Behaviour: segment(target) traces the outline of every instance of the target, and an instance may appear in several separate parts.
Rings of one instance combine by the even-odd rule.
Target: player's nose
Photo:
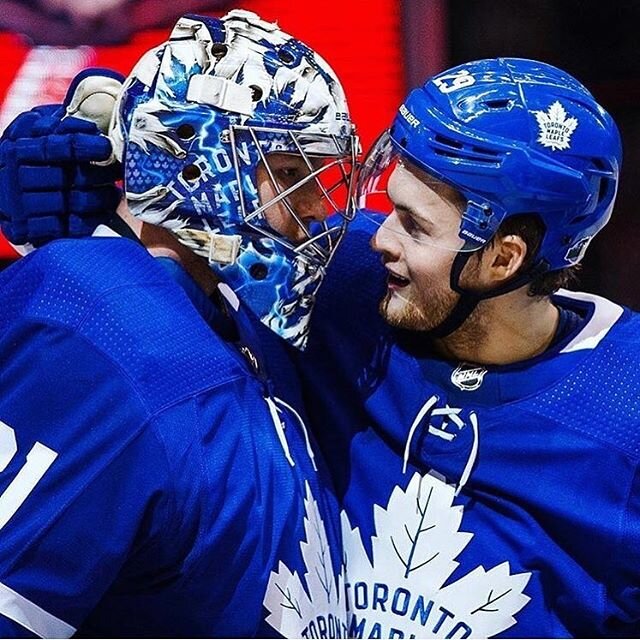
[[[314,183],[313,185],[305,185],[305,187],[299,195],[295,207],[301,218],[308,224],[312,222],[322,222],[327,218],[328,212],[324,196],[319,186]]]
[[[388,259],[394,257],[398,256],[400,251],[398,223],[397,215],[394,211],[387,215],[385,219],[371,239],[370,244],[373,250],[382,254]]]

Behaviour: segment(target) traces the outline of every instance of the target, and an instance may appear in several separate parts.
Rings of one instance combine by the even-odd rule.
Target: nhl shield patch
[[[464,391],[473,391],[479,388],[482,384],[484,377],[487,372],[487,369],[481,366],[467,363],[462,363],[451,373],[451,381],[455,386]]]

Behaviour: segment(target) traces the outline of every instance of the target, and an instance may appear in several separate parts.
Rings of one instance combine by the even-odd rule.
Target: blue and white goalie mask
[[[354,212],[353,171],[359,147],[340,82],[326,62],[307,46],[250,12],[234,10],[221,19],[187,15],[178,20],[168,41],[144,55],[124,84],[110,130],[116,151],[124,166],[126,198],[131,212],[141,220],[170,229],[182,243],[209,261],[210,266],[265,325],[295,346],[304,347],[310,313],[327,266]]]

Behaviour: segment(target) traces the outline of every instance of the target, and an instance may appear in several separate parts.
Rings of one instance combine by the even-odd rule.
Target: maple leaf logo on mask
[[[542,111],[533,111],[539,126],[539,136],[537,141],[545,147],[555,150],[567,150],[570,146],[570,139],[578,124],[577,118],[573,117],[569,117],[566,111],[560,102],[556,101],[549,107],[548,112]]]
[[[296,570],[293,572],[280,560],[277,571],[271,572],[264,601],[264,605],[270,613],[266,621],[285,638],[327,637],[331,638],[346,637],[346,613],[344,599],[344,569],[336,580],[324,523],[310,489],[309,484],[305,482],[306,486],[304,530],[306,541],[301,541],[300,547],[307,572],[304,576],[306,589]]]
[[[406,490],[396,486],[391,495],[386,509],[378,505],[374,506],[375,535],[372,539],[372,561],[364,548],[359,529],[353,529],[346,514],[342,514],[343,537],[347,562],[347,580],[346,589],[350,637],[490,638],[515,625],[515,616],[531,599],[522,592],[530,579],[531,573],[511,574],[508,561],[487,570],[479,566],[457,580],[444,585],[459,565],[456,559],[472,540],[474,534],[460,531],[464,507],[453,505],[455,488],[433,472],[423,476],[415,472]]]

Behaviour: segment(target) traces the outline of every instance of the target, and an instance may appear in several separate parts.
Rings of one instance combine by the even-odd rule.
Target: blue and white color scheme
[[[328,64],[309,48],[251,12],[234,10],[222,19],[186,16],[179,20],[167,42],[144,55],[124,84],[110,132],[116,151],[124,166],[125,190],[130,209],[139,219],[168,228],[186,245],[209,260],[212,267],[267,326],[299,348],[305,345],[307,325],[316,290],[354,208],[351,196],[352,170],[358,148],[342,87]],[[278,192],[271,202],[259,202],[255,170],[261,162],[267,167],[270,152],[301,154],[310,172],[297,186]],[[341,218],[341,224],[320,222],[310,227],[301,221],[287,199],[296,188],[315,179],[330,212]],[[272,228],[264,212],[277,202],[283,202],[306,235],[304,241],[295,244]],[[326,186],[321,181],[325,175],[337,175],[336,182]],[[323,167],[314,166],[312,159],[325,159]]]
[[[431,354],[429,339],[417,332],[399,332],[384,324],[376,309],[385,289],[383,270],[368,245],[374,224],[357,216],[346,235],[319,296],[307,351],[301,355],[305,383],[312,392],[308,409],[320,425],[332,424],[332,431],[316,430],[343,504],[343,535],[347,565],[346,591],[350,632],[353,637],[639,637],[640,629],[640,316],[611,302],[588,294],[561,292],[552,299],[573,322],[566,324],[548,351],[531,360],[507,366],[483,366],[444,361]]]
[[[566,72],[544,63],[525,59],[499,58],[466,63],[429,79],[423,86],[412,91],[399,109],[391,128],[381,137],[364,162],[359,181],[359,196],[363,207],[370,193],[381,189],[380,176],[399,159],[406,159],[430,176],[456,188],[467,201],[455,245],[443,247],[457,251],[474,251],[485,245],[506,218],[520,214],[534,214],[539,217],[546,231],[532,270],[538,272],[561,269],[578,263],[591,240],[609,220],[615,198],[622,155],[620,137],[615,123],[584,86]]]
[[[0,354],[4,363],[0,380],[0,637],[192,637],[345,637],[345,621],[338,507],[321,459],[306,428],[297,381],[280,339],[240,307],[223,309],[212,303],[176,263],[152,258],[142,246],[120,237],[51,242],[0,274]]]

